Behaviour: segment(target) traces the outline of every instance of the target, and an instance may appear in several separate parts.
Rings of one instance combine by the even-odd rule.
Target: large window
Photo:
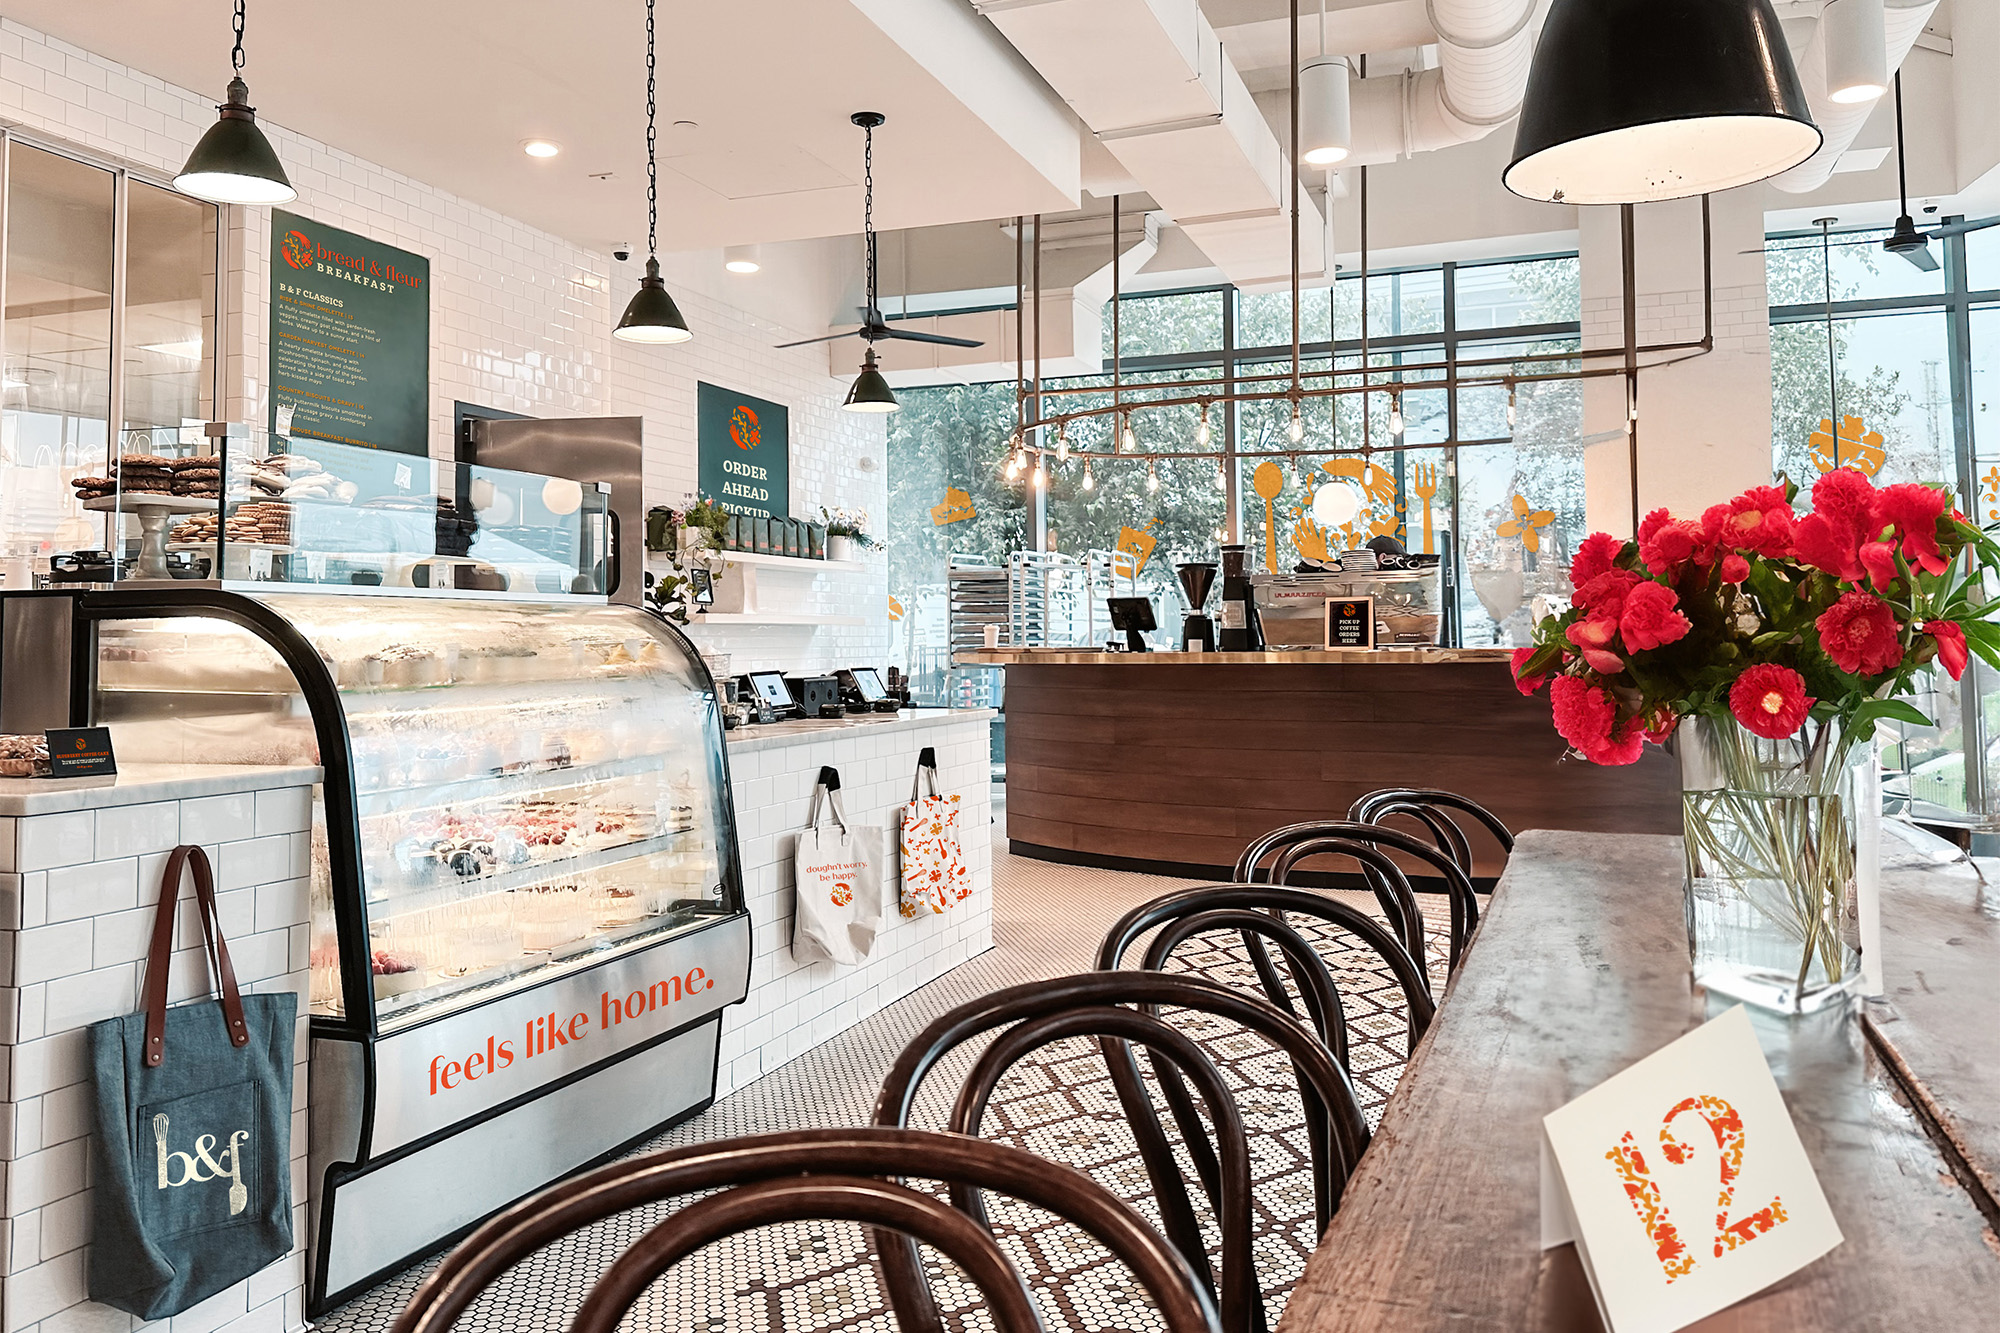
[[[216,380],[217,209],[114,167],[0,133],[0,191],[4,191],[7,223],[0,270],[5,315],[0,327],[0,555],[8,586],[20,586],[51,551],[104,545],[108,520],[77,508],[68,482],[77,475],[105,471],[114,422],[127,447],[143,451],[213,417]]]
[[[1983,230],[1933,240],[1927,250],[1937,266],[1926,270],[1881,247],[1887,230],[1781,233],[1768,238],[1767,273],[1771,322],[1773,466],[1805,488],[1833,466],[1857,467],[1883,482],[1942,482],[1956,489],[1960,508],[1984,524],[2000,523],[2000,411],[2000,376],[2000,230]],[[2000,829],[2000,755],[1991,742],[2000,732],[2000,696],[1992,672],[1976,661],[1957,685],[1937,674],[1930,693],[1915,700],[1939,724],[1932,728],[1899,726],[1888,751],[1888,793],[1923,819]]]

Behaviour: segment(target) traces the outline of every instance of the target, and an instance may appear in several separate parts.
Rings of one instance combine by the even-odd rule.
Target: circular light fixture
[[[1856,104],[1876,100],[1887,92],[1889,81],[1883,0],[1830,0],[1819,14],[1819,32],[1825,67],[1827,95],[1836,104]]]
[[[899,410],[900,406],[878,368],[874,351],[871,345],[866,351],[860,372],[850,389],[843,406],[845,410],[862,413],[891,413]]]
[[[1528,199],[1569,204],[1644,203],[1719,191],[1771,177],[1808,159],[1824,140],[1813,121],[1783,33],[1768,0],[1554,0],[1536,49],[1517,129],[1513,160],[1502,175],[1506,188]]]
[[[1339,528],[1349,523],[1360,513],[1359,499],[1352,487],[1343,481],[1333,480],[1321,484],[1315,491],[1312,503],[1312,512],[1315,522],[1323,529]]]
[[[1351,152],[1350,69],[1345,57],[1324,55],[1308,61],[1300,68],[1298,79],[1300,118],[1300,156],[1303,163],[1314,167],[1330,167],[1344,161]]]
[[[581,483],[571,479],[557,477],[546,479],[541,495],[543,506],[553,515],[566,515],[576,512],[581,505],[583,497],[583,489]]]
[[[529,138],[521,141],[520,145],[524,153],[532,158],[547,159],[556,157],[561,151],[560,145],[551,140],[540,138]]]
[[[729,272],[739,274],[752,274],[761,270],[760,247],[753,244],[727,246],[723,253],[724,268]]]
[[[268,206],[292,201],[297,194],[270,143],[256,122],[254,108],[248,104],[248,87],[242,78],[245,0],[237,0],[234,6],[232,64],[235,72],[226,90],[225,102],[217,107],[220,119],[200,138],[174,181],[176,190],[212,203]]]

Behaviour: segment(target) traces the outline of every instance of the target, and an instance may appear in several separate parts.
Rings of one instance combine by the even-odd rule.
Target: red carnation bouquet
[[[2000,628],[1988,620],[2000,602],[1983,604],[1982,578],[2000,567],[2000,544],[1954,509],[1949,489],[1920,483],[1877,487],[1860,472],[1839,468],[1816,481],[1809,513],[1795,512],[1796,487],[1787,482],[1754,488],[1690,521],[1657,510],[1645,517],[1634,542],[1594,533],[1581,544],[1572,563],[1573,607],[1536,625],[1533,645],[1515,650],[1512,671],[1524,694],[1549,685],[1556,728],[1577,754],[1601,765],[1631,764],[1687,717],[1733,718],[1755,736],[1775,740],[1797,736],[1805,723],[1835,721],[1849,742],[1866,738],[1880,719],[1929,724],[1909,701],[1920,671],[1936,662],[1956,681],[1973,652],[2000,668]]]
[[[1576,754],[1601,765],[1632,764],[1648,745],[1675,736],[1681,765],[1691,953],[1697,984],[1770,1008],[1799,1012],[1830,1003],[1855,985],[1860,896],[1857,819],[1880,817],[1869,738],[1880,720],[1930,724],[1909,699],[1933,663],[1957,680],[1973,652],[2000,668],[2000,601],[1986,602],[1981,585],[2000,565],[2000,544],[1954,509],[1948,489],[1919,483],[1877,487],[1860,473],[1842,468],[1815,482],[1810,512],[1798,514],[1791,483],[1756,487],[1690,521],[1653,511],[1630,542],[1596,533],[1581,543],[1572,565],[1573,607],[1538,623],[1532,645],[1514,651],[1513,675],[1524,694],[1549,687],[1556,728]]]

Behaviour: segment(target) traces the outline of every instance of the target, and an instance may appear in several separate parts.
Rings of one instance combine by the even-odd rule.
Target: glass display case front
[[[293,594],[266,599],[315,651],[333,682],[352,775],[351,803],[334,794],[347,784],[328,779],[312,838],[311,1013],[383,1033],[536,985],[740,908],[740,888],[712,684],[689,646],[653,617],[626,608]],[[218,617],[144,616],[104,620],[99,631],[98,717],[117,729],[121,755],[173,762],[326,762],[311,704],[274,648],[254,631]],[[351,820],[360,869],[356,886],[334,872],[328,827]]]
[[[1252,575],[1253,594],[1266,643],[1272,649],[1319,648],[1325,643],[1325,602],[1358,596],[1373,598],[1376,646],[1422,646],[1439,644],[1445,615],[1439,564],[1420,569]]]

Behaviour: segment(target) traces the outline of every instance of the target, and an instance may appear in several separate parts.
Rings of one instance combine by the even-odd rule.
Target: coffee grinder
[[[1217,564],[1192,562],[1176,566],[1176,573],[1187,601],[1189,612],[1183,623],[1182,650],[1193,650],[1197,643],[1204,652],[1217,651],[1214,622],[1202,611],[1217,574]]]

